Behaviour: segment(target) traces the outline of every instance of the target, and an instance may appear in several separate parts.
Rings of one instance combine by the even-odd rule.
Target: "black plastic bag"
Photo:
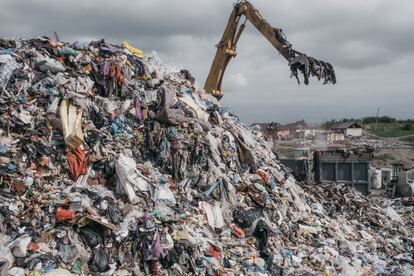
[[[108,270],[109,270],[108,259],[108,255],[104,248],[100,247],[99,248],[95,248],[92,253],[91,258],[89,262],[92,271],[99,272],[104,272]]]
[[[251,227],[254,222],[258,219],[263,216],[262,210],[253,208],[245,211],[235,210],[233,214],[233,219],[236,224],[240,227],[244,228],[248,228]]]
[[[163,268],[167,269],[172,267],[175,263],[177,263],[184,249],[181,245],[175,244],[173,248],[163,257],[161,257],[160,262]]]

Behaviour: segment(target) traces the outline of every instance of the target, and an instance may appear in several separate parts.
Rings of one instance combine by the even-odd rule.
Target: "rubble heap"
[[[190,72],[162,65],[155,54],[146,55],[126,42],[119,46],[102,41],[64,43],[42,37],[29,40],[0,40],[0,267],[1,275],[40,275],[98,274],[105,275],[210,275],[256,273],[260,275],[366,274],[397,273],[413,267],[413,239],[403,220],[398,218],[392,208],[381,209],[348,187],[340,186],[332,188],[318,186],[300,187],[287,169],[280,164],[268,143],[253,134],[225,108],[210,100],[202,89],[198,89]]]

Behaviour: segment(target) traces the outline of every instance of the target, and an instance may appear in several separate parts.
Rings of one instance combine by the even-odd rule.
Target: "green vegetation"
[[[338,120],[332,119],[329,121],[327,121],[321,124],[322,128],[326,129],[330,129],[334,124],[345,122],[352,121],[356,121],[360,122],[360,120],[356,119],[354,120],[353,118],[349,119],[345,118],[346,119]]]
[[[331,128],[334,124],[339,123],[353,121],[361,123],[367,131],[380,137],[394,137],[396,138],[405,136],[414,135],[414,119],[405,119],[403,120],[394,118],[387,116],[382,116],[377,118],[374,116],[356,119],[352,118],[346,118],[339,120],[335,120],[333,119],[322,124],[325,129]],[[414,145],[414,139],[413,142]]]
[[[398,120],[394,118],[387,116],[380,116],[382,117],[378,117],[378,123],[402,123],[412,121],[410,120]],[[375,117],[365,117],[361,119],[360,119],[363,124],[372,124],[376,123],[377,118]]]
[[[405,131],[408,131],[413,130],[413,125],[411,123],[407,123],[403,125],[401,129]]]
[[[400,123],[394,122],[396,123],[379,123],[375,127],[375,123],[366,125],[366,129],[370,132],[381,137],[399,137],[411,135],[414,135],[414,129],[413,124],[409,123]]]
[[[346,118],[338,120],[332,119],[322,124],[324,128],[329,128],[333,125],[337,123],[341,123],[353,121],[351,122],[358,122],[364,125],[372,124],[376,124],[377,118],[374,116],[370,116],[372,117],[356,118],[357,119],[351,118]],[[414,120],[412,119],[402,120],[398,120],[394,118],[387,116],[380,116],[382,117],[378,117],[378,123],[405,123],[414,124]]]

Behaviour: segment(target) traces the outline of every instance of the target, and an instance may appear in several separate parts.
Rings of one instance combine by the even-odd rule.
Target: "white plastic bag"
[[[11,247],[11,251],[14,257],[26,257],[27,253],[27,248],[28,246],[31,241],[31,237],[26,235],[20,237],[14,241],[12,246]]]
[[[176,204],[176,201],[173,193],[169,188],[167,183],[161,183],[156,189],[154,194],[153,201],[156,203],[164,203],[168,206],[171,206]]]
[[[134,191],[147,192],[152,193],[152,187],[146,177],[139,173],[139,172],[136,168],[136,163],[134,159],[121,154],[118,159],[115,165],[116,171],[118,178],[118,182],[124,191],[127,195],[130,202],[134,204],[138,202],[138,198]]]

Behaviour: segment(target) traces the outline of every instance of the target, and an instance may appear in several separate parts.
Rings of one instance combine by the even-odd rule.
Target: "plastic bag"
[[[77,55],[78,52],[72,48],[68,47],[64,47],[59,50],[60,54],[67,56],[72,56]]]
[[[65,69],[63,65],[58,61],[50,58],[48,57],[38,57],[34,58],[34,60],[36,67],[38,67],[40,71],[45,72],[49,71],[52,73],[56,73],[65,71]]]
[[[89,44],[91,43],[82,41],[78,41],[74,43],[73,46],[76,50],[88,50],[89,46]]]
[[[168,206],[176,205],[176,201],[173,192],[169,189],[167,181],[165,177],[161,177],[160,180],[160,184],[156,189],[154,193],[153,201],[156,203],[164,203]]]
[[[27,253],[27,247],[31,241],[31,237],[25,235],[19,238],[14,241],[12,246],[11,247],[11,251],[14,257],[26,257]]]
[[[235,210],[233,214],[233,218],[237,225],[243,228],[247,228],[251,227],[254,222],[258,219],[264,215],[260,209],[250,208],[252,209],[244,210]]]
[[[163,267],[167,269],[172,267],[173,265],[177,263],[184,249],[181,245],[177,244],[175,244],[173,248],[169,251],[165,255],[161,257],[160,262]]]
[[[212,206],[208,203],[204,201],[200,201],[199,203],[199,207],[202,208],[206,215],[208,222],[208,223],[212,229],[225,227],[224,226],[224,222],[221,209],[219,205],[216,203],[213,208],[213,206]]]
[[[131,46],[127,41],[124,41],[121,46],[126,49],[130,51],[132,53],[138,56],[138,57],[142,58],[144,57],[144,53],[140,50]]]
[[[98,248],[93,250],[93,251],[90,262],[90,266],[92,270],[92,271],[99,272],[104,272],[108,270],[109,270],[108,259],[108,255],[104,248],[100,247]]]
[[[135,193],[135,189],[141,192],[150,192],[151,194],[152,187],[142,174],[140,174],[136,168],[136,164],[135,160],[122,154],[121,154],[118,159],[115,165],[116,171],[118,178],[119,183],[123,190],[127,195],[130,202],[134,204],[138,202],[138,199]]]

